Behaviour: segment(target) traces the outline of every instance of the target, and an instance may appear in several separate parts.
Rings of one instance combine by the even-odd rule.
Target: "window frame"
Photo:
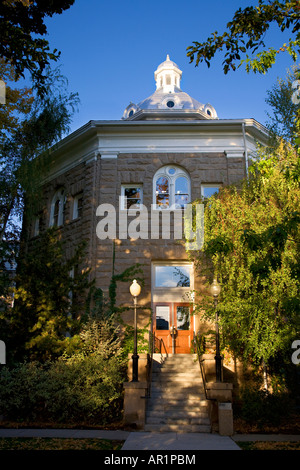
[[[193,263],[186,261],[177,261],[156,261],[152,263],[152,290],[158,292],[164,292],[170,290],[174,292],[180,292],[182,293],[191,291],[194,287],[194,278]],[[189,282],[189,286],[156,286],[157,280],[157,273],[156,269],[160,267],[168,267],[170,268],[179,267],[189,268],[189,275],[190,273]]]
[[[40,213],[35,216],[33,220],[33,224],[32,237],[37,237],[39,236],[41,232],[42,218],[42,214]]]
[[[81,191],[81,192],[75,195],[74,198],[73,203],[72,220],[74,220],[78,219],[82,217],[82,214],[79,214],[78,209],[79,209],[78,202],[80,200],[82,200],[82,204],[80,210],[83,211],[83,191]]]
[[[65,210],[66,196],[64,188],[59,188],[61,189],[57,190],[52,199],[50,212],[50,216],[49,227],[60,227],[64,225],[65,217]],[[59,203],[57,218],[57,223],[55,223],[54,219],[56,216],[55,214],[56,204]]]
[[[185,177],[187,181],[188,194],[187,192],[188,200],[186,205],[191,202],[191,180],[189,175],[187,171],[181,167],[175,164],[169,164],[165,165],[158,170],[156,172],[153,178],[153,206],[154,210],[184,210],[184,207],[180,207],[176,206],[175,202],[176,198],[176,194],[175,190],[177,178]],[[167,178],[169,185],[169,202],[168,207],[162,207],[157,204],[157,191],[156,186],[157,180],[161,177]],[[174,174],[170,174],[170,170],[175,170]]]
[[[143,203],[143,184],[133,183],[122,183],[121,186],[121,210],[138,210],[141,206]],[[125,207],[125,190],[128,189],[139,189],[140,191],[140,200],[139,207]]]
[[[217,192],[213,194],[217,194],[222,186],[222,184],[218,183],[205,183],[201,184],[201,198],[204,200],[206,200],[213,196],[206,197],[204,196],[203,191],[204,188],[218,188],[218,192]]]

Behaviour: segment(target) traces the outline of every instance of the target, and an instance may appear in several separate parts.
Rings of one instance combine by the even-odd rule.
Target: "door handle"
[[[170,329],[170,335],[175,337],[177,334],[177,328],[176,330],[175,326],[172,326]]]

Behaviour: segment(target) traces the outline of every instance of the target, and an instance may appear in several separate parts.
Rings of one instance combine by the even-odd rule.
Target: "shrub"
[[[261,426],[265,424],[272,425],[279,425],[282,419],[287,417],[291,411],[291,401],[288,393],[271,393],[265,390],[253,388],[245,388],[241,391],[240,398],[240,404],[238,412],[238,415],[248,423],[255,423]]]
[[[106,424],[119,420],[122,412],[123,398],[123,382],[127,379],[126,374],[127,361],[122,357],[120,343],[113,319],[102,321],[91,321],[83,328],[81,336],[81,348],[77,353],[70,356],[64,355],[55,361],[42,364],[35,362],[21,364],[14,368],[3,368],[0,375],[0,414],[4,415],[7,419],[21,421],[45,421],[66,423]]]

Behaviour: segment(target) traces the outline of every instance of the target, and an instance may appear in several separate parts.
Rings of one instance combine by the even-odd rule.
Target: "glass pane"
[[[219,189],[219,187],[204,187],[206,186],[202,187],[202,194],[204,198],[208,198],[217,193],[218,193]]]
[[[155,271],[155,283],[156,287],[190,287],[190,266],[156,266]]]
[[[188,195],[177,195],[176,193],[175,198],[175,203],[176,207],[179,206],[180,208],[184,208],[187,203],[188,205],[189,199]]]
[[[180,330],[189,330],[190,326],[190,310],[188,306],[177,306],[177,329]]]
[[[126,188],[125,187],[124,194],[127,198],[136,198],[140,199],[141,197],[141,188]]]
[[[159,330],[169,330],[169,306],[157,306],[156,309],[156,329]]]
[[[53,224],[54,226],[58,226],[59,222],[59,216],[60,212],[61,202],[58,198],[55,203],[54,210],[53,220]]]
[[[169,195],[157,195],[156,198],[156,204],[161,207],[169,207]]]
[[[167,178],[165,177],[161,177],[157,179],[156,184],[156,194],[164,194],[169,193],[169,183]]]
[[[181,177],[183,176],[176,178],[175,187],[175,194],[188,194],[188,182],[186,177]]]
[[[139,199],[128,199],[126,200],[127,208],[127,209],[132,208],[133,210],[133,208],[137,209],[140,208],[141,200]]]
[[[156,204],[161,207],[168,207],[169,205],[169,182],[167,178],[165,177],[159,177],[156,182]]]

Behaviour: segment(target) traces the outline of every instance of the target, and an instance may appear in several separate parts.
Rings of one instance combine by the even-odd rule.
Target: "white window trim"
[[[64,221],[64,208],[66,200],[65,192],[64,189],[59,189],[55,194],[52,200],[50,212],[50,220],[49,227],[53,227],[54,225],[54,217],[55,205],[58,200],[60,201],[60,205],[59,210],[57,227],[59,227],[63,225]]]
[[[143,203],[143,184],[141,184],[135,183],[137,184],[132,183],[128,184],[122,184],[121,187],[121,205],[120,209],[123,210],[131,210],[126,208],[128,207],[126,206],[125,205],[125,189],[136,188],[140,188],[141,194],[141,198],[140,196],[141,202],[142,205]]]
[[[178,177],[186,177],[188,184],[188,203],[192,202],[191,201],[191,182],[190,177],[187,171],[177,165],[165,165],[158,170],[155,174],[153,180],[153,208],[156,210],[162,210],[166,211],[175,210],[183,210],[180,208],[175,208],[175,182]],[[159,177],[164,177],[168,179],[169,183],[169,205],[166,209],[156,204],[156,182]],[[175,169],[176,171],[174,175],[171,175],[168,173],[170,169]]]

